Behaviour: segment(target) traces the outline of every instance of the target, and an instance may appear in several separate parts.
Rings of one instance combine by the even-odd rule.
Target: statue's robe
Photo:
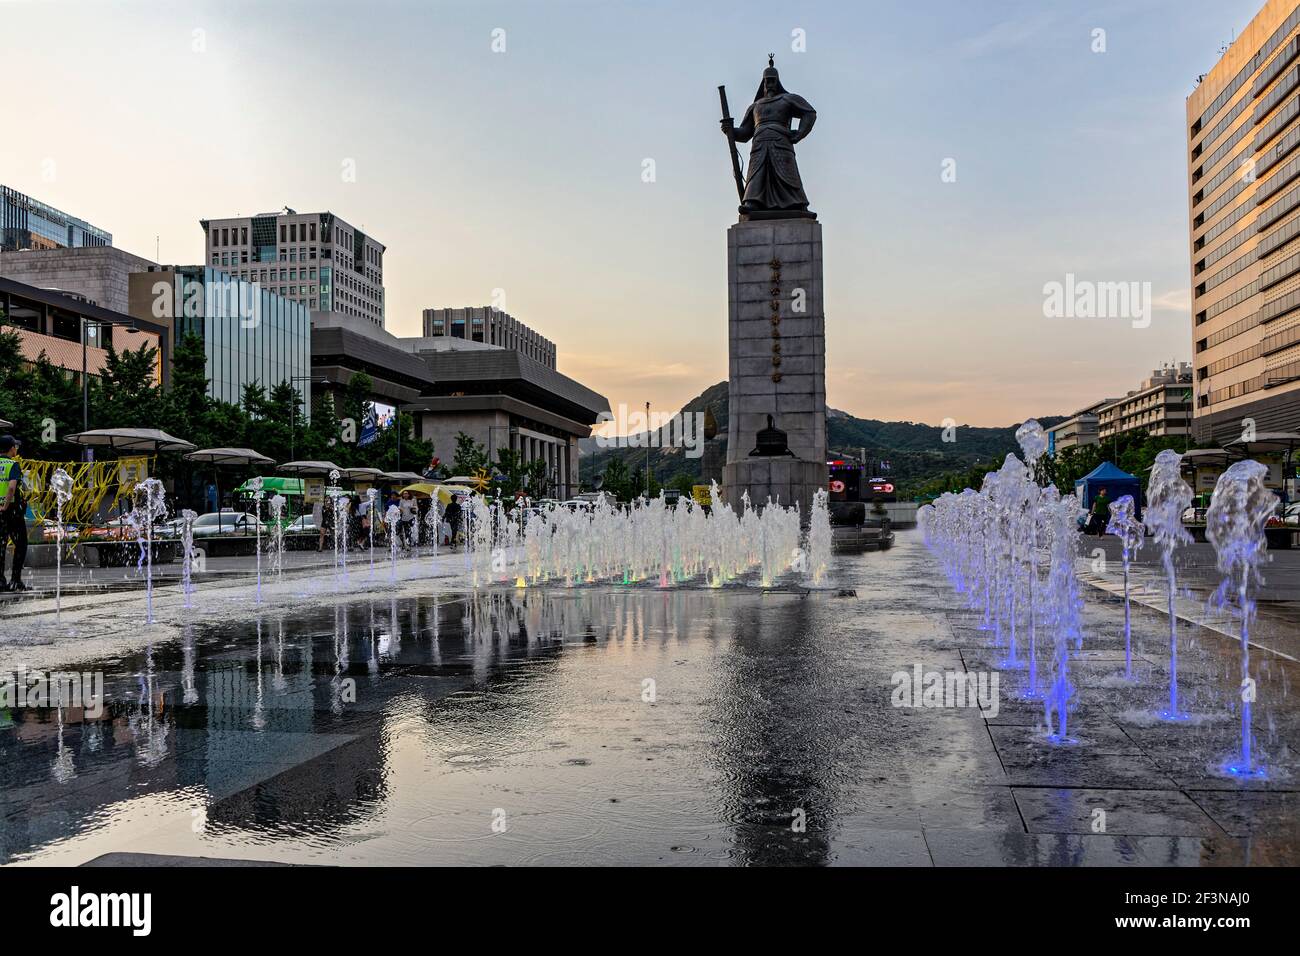
[[[793,118],[799,118],[801,127],[805,127],[809,117],[815,117],[815,111],[805,99],[796,94],[783,92],[758,99],[749,107],[740,126],[736,130],[736,141],[741,142],[752,141],[742,204],[742,208],[749,210],[806,210],[809,204],[798,169],[793,144],[795,133],[791,128]]]

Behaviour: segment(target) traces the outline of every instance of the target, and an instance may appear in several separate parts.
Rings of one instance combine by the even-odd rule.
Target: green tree
[[[135,350],[117,351],[110,338],[106,342],[105,366],[98,380],[91,383],[91,428],[117,428],[148,427],[145,423],[158,421],[158,411],[161,405],[161,388],[156,379],[157,348],[146,344]]]
[[[540,459],[525,463],[520,452],[506,448],[498,449],[498,461],[495,473],[500,477],[496,483],[502,496],[512,497],[521,490],[533,497],[541,497],[547,492],[546,481],[546,462]]]
[[[629,501],[632,497],[632,479],[625,461],[618,457],[613,457],[607,462],[603,476],[603,482],[600,489],[621,501]]]
[[[192,442],[200,447],[211,447],[207,442],[207,420],[211,406],[206,375],[206,354],[203,340],[192,331],[182,337],[173,350],[170,388],[163,404],[164,429],[175,436]]]
[[[669,480],[666,485],[667,489],[675,490],[686,496],[690,496],[693,492],[694,485],[698,483],[692,475],[685,473],[678,473]]]
[[[333,393],[327,391],[319,400],[313,409],[310,424],[299,431],[299,439],[296,449],[296,458],[304,460],[330,460],[343,464],[335,459],[341,444],[340,424],[336,409]]]
[[[475,442],[471,436],[463,432],[458,432],[456,438],[456,448],[452,466],[453,474],[459,476],[471,476],[481,469],[487,469],[489,462],[486,452],[482,444]]]

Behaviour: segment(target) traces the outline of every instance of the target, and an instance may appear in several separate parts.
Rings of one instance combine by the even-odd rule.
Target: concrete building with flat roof
[[[554,343],[503,311],[494,307],[433,308],[423,310],[423,337],[455,339],[516,350],[530,358],[552,368],[556,368],[556,348]]]
[[[1192,372],[1190,363],[1180,363],[1156,370],[1136,388],[1121,398],[1100,407],[1097,412],[1099,441],[1104,442],[1120,434],[1141,430],[1154,437],[1187,436],[1192,435]]]
[[[537,360],[513,349],[443,350],[418,353],[433,379],[408,409],[415,415],[417,435],[433,441],[439,454],[448,462],[455,450],[457,433],[464,432],[483,445],[493,463],[500,448],[518,452],[525,463],[540,460],[545,463],[546,487],[537,491],[565,500],[579,491],[579,439],[590,437],[592,427],[609,407],[607,399]]]
[[[1192,299],[1195,443],[1204,447],[1238,438],[1245,418],[1252,419],[1259,431],[1294,431],[1300,428],[1300,0],[1268,0],[1190,95],[1186,102]]]
[[[130,275],[156,267],[156,263],[112,246],[84,246],[78,247],[0,253],[0,275],[30,285],[80,296],[92,303],[109,310],[124,313],[129,311]]]
[[[335,313],[363,320],[381,329],[385,323],[385,301],[383,281],[384,244],[330,212],[303,214],[287,207],[279,211],[250,216],[200,220],[205,234],[205,263],[246,281],[255,282],[274,293],[303,305],[312,313]]]
[[[360,319],[335,315],[313,317],[312,364],[314,396],[345,388],[355,375],[363,371],[371,380],[371,401],[399,408],[413,417],[415,436],[434,443],[435,453],[449,465],[455,453],[457,434],[464,433],[483,446],[493,464],[501,448],[517,451],[525,462],[545,461],[545,487],[533,491],[567,499],[579,491],[578,440],[589,437],[602,412],[609,412],[608,400],[520,349],[445,334],[399,338]]]
[[[1057,425],[1047,429],[1050,454],[1055,455],[1069,448],[1099,444],[1099,429],[1098,414],[1100,409],[1118,400],[1109,398],[1094,403],[1078,411],[1073,415]]]

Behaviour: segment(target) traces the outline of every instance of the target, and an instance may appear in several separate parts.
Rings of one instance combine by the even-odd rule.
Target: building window
[[[279,239],[282,244],[287,241],[287,227],[284,223],[279,226]]]

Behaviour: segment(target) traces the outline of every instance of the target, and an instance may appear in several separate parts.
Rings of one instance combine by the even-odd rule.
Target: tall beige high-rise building
[[[1215,444],[1239,438],[1251,419],[1257,432],[1300,430],[1300,35],[1300,0],[1269,0],[1187,99],[1195,418],[1194,431],[1198,445]]]

